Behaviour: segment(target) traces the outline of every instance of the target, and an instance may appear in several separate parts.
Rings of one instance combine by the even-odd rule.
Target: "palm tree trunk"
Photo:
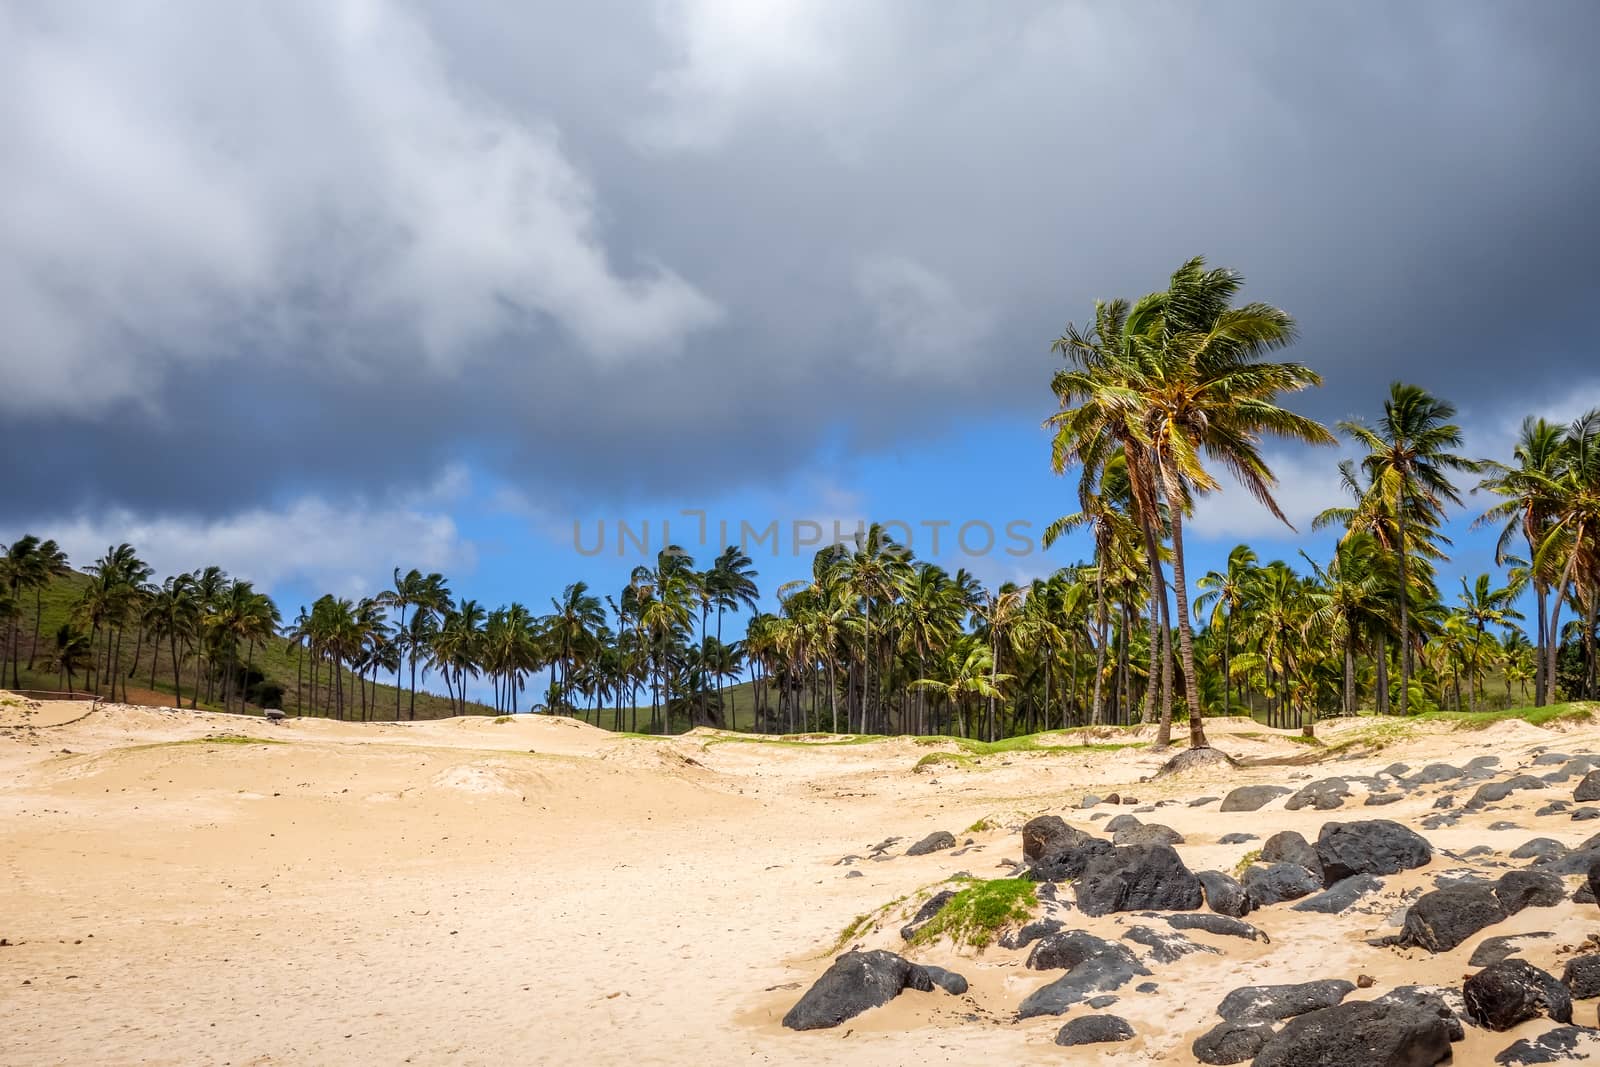
[[[831,729],[833,733],[838,734],[838,717],[837,698],[835,678],[835,668],[832,654],[826,656],[827,670],[827,680],[831,721]]]
[[[253,649],[254,641],[253,636],[247,643],[247,665],[240,696],[240,709],[242,714],[246,709],[246,695],[250,677],[253,670]]]
[[[1121,725],[1131,725],[1133,720],[1133,703],[1131,665],[1131,640],[1132,610],[1128,600],[1123,600],[1120,605],[1121,615],[1121,624],[1119,628],[1119,644],[1121,708],[1118,718]]]
[[[142,655],[142,648],[145,635],[144,626],[138,626],[136,646],[128,671],[123,683],[124,693],[126,697],[126,677],[132,677],[136,675],[140,659]],[[154,673],[154,665],[152,665],[152,677]]]
[[[1536,602],[1536,615],[1535,684],[1535,706],[1545,706],[1547,690],[1545,683],[1547,657],[1546,608],[1548,592],[1543,583],[1535,582]]]
[[[1411,673],[1409,622],[1409,595],[1408,564],[1404,533],[1404,493],[1403,486],[1400,494],[1399,514],[1396,521],[1398,532],[1399,598],[1400,659],[1401,683],[1399,702],[1399,712],[1402,717],[1408,715],[1409,688]]]
[[[1157,719],[1158,680],[1160,676],[1160,661],[1161,647],[1159,602],[1164,599],[1160,588],[1161,580],[1156,568],[1158,560],[1153,541],[1147,531],[1147,565],[1149,569],[1149,599],[1148,612],[1149,664],[1141,720],[1146,725],[1154,723]],[[1155,746],[1159,748],[1170,744],[1170,720],[1163,713],[1161,726]]]
[[[181,663],[178,651],[178,645],[176,631],[173,631],[170,636],[170,650],[174,675],[175,706],[181,709]]]
[[[42,614],[42,586],[35,585],[35,614],[33,635],[28,665],[30,671],[34,670],[35,658],[39,645]]]
[[[1104,562],[1103,557],[1097,565],[1096,588],[1096,622],[1097,628],[1096,659],[1091,723],[1095,726],[1105,726],[1104,678],[1107,650],[1109,619],[1106,609],[1105,586],[1103,572]]]
[[[1222,653],[1224,681],[1224,715],[1231,715],[1231,609],[1223,618],[1223,648]]]
[[[1550,619],[1547,631],[1549,647],[1546,673],[1549,701],[1553,703],[1556,695],[1556,682],[1560,641],[1559,618],[1566,589],[1582,546],[1584,529],[1580,522],[1573,538],[1573,547],[1565,564],[1560,578],[1553,591],[1554,597],[1550,609]]]
[[[395,681],[395,721],[399,723],[401,714],[402,662],[397,657]],[[395,632],[395,640],[399,642],[405,635],[405,617],[406,603],[401,601],[398,627]]]
[[[1168,474],[1166,478],[1173,547],[1173,586],[1185,683],[1185,694],[1190,720],[1190,750],[1209,747],[1204,732],[1201,714],[1186,585],[1181,500],[1175,480]],[[1165,669],[1170,673],[1170,660]]]
[[[110,678],[112,699],[116,700],[116,691],[118,679],[121,674],[120,667],[121,662],[120,655],[123,633],[123,627],[118,625],[115,646],[115,653]],[[127,701],[126,684],[126,679],[122,678],[123,701]]]
[[[1390,713],[1390,697],[1388,679],[1387,639],[1381,632],[1376,639],[1375,667],[1376,671],[1376,709],[1379,715],[1386,716]]]
[[[870,596],[863,596],[864,612],[862,678],[860,734],[867,734],[867,719],[869,710],[871,653],[871,605]]]
[[[1346,638],[1344,651],[1343,690],[1343,711],[1346,716],[1352,716],[1355,712],[1355,663],[1354,640],[1353,635]]]

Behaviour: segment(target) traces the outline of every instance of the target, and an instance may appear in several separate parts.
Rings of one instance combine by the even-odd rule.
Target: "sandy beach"
[[[651,1063],[849,1063],[1062,1062],[1059,1016],[1014,1021],[1017,1003],[1052,976],[1023,968],[1021,952],[907,948],[897,930],[931,888],[957,872],[999,878],[1021,859],[1020,824],[1043,812],[1098,833],[1093,815],[1133,808],[1078,809],[1083,794],[1134,793],[1142,806],[1179,800],[1142,817],[1176,829],[1189,868],[1231,871],[1255,844],[1218,844],[1226,832],[1317,831],[1325,821],[1381,816],[1419,827],[1441,787],[1416,788],[1382,809],[1363,806],[1360,786],[1340,810],[1227,812],[1186,802],[1253,782],[1296,787],[1315,778],[1495,755],[1501,779],[1545,751],[1600,752],[1600,727],[1541,728],[1514,721],[1472,731],[1431,724],[1327,757],[1243,719],[1212,723],[1213,743],[1240,759],[1277,761],[1217,779],[1149,778],[1163,758],[1142,748],[985,755],[972,766],[915,768],[934,747],[907,741],[766,744],[703,731],[666,741],[621,737],[563,718],[455,719],[408,725],[289,721],[112,705],[31,704],[12,698],[0,706],[1,985],[8,1021],[0,1045],[4,1064]],[[1459,985],[1483,936],[1549,931],[1517,954],[1555,974],[1595,928],[1592,904],[1527,909],[1449,952],[1371,948],[1365,940],[1395,932],[1408,893],[1459,867],[1497,876],[1512,849],[1538,835],[1576,845],[1594,827],[1534,809],[1570,794],[1575,780],[1516,794],[1425,834],[1437,852],[1429,866],[1386,879],[1382,891],[1343,915],[1315,915],[1272,905],[1249,916],[1271,943],[1192,933],[1206,949],[1152,970],[1157,992],[1122,990],[1114,1010],[1136,1029],[1134,1041],[1099,1048],[1125,1062],[1191,1062],[1190,1043],[1214,1023],[1217,1001],[1238,986],[1370,975],[1361,999],[1406,982]],[[968,994],[910,992],[833,1030],[791,1033],[778,1020],[827,966],[838,935],[861,914],[880,917],[843,947],[889,948],[966,975]],[[1456,1062],[1485,1063],[1510,1042],[1551,1028],[1543,1018],[1499,1034],[1468,1026]],[[1071,915],[1071,924],[1116,939],[1137,918]],[[904,848],[935,829],[953,832],[959,847],[912,858]],[[1326,724],[1330,746],[1370,726]],[[1575,1022],[1594,1024],[1593,1001],[1576,1005]]]

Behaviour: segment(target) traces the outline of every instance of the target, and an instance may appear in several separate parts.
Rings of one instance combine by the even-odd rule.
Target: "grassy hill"
[[[73,618],[74,609],[90,578],[75,572],[52,582],[42,593],[39,642],[33,671],[27,667],[33,639],[34,606],[31,594],[25,594],[18,624],[21,630],[20,689],[57,690],[65,688],[63,676],[49,667],[56,629]],[[282,689],[281,708],[291,715],[326,715],[331,702],[327,666],[322,667],[315,693],[309,688],[309,663],[297,664],[297,651],[282,639],[274,638],[255,649],[253,668]],[[117,680],[119,698],[124,681],[129,702],[152,705],[171,705],[175,699],[169,649],[152,649],[147,641],[140,649],[137,634],[130,630],[123,638],[122,669],[128,676]],[[345,717],[389,721],[396,719],[396,688],[380,683],[375,688],[366,682],[370,702],[363,715],[358,679],[348,670],[342,672],[345,695]],[[423,691],[420,669],[415,715],[418,719],[445,717],[454,713],[447,697]],[[192,659],[183,670],[183,703],[187,708],[194,698],[195,674]],[[220,693],[213,691],[211,701],[206,701],[203,679],[198,707],[221,711]],[[400,692],[400,718],[406,718],[410,702],[409,687]],[[490,706],[468,702],[468,713],[494,714]],[[8,658],[1,687],[10,687],[11,675]],[[86,680],[79,674],[74,683],[82,690]],[[259,706],[247,705],[248,712],[260,712]]]
[[[726,686],[722,689],[722,700],[725,711],[723,723],[725,728],[749,732],[756,732],[756,683],[748,681]],[[654,728],[651,724],[651,707],[646,703],[637,709],[625,706],[619,710],[614,707],[605,707],[594,711],[580,706],[573,715],[607,730],[651,732]],[[777,706],[778,692],[776,688],[768,686],[764,700],[767,707],[773,708]],[[674,727],[680,729],[685,725],[675,712]],[[641,690],[641,695],[647,697],[647,693]]]

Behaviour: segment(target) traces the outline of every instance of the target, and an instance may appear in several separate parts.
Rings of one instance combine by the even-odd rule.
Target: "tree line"
[[[392,588],[356,600],[324,596],[283,625],[272,600],[214,567],[153,583],[131,546],[116,546],[87,569],[91,579],[47,659],[53,668],[115,691],[125,641],[165,651],[174,691],[239,708],[266,697],[252,659],[265,640],[281,634],[296,652],[296,704],[339,717],[373,717],[380,678],[394,678],[394,717],[415,716],[419,677],[441,681],[456,714],[469,711],[468,685],[489,685],[491,711],[550,710],[660,733],[697,722],[728,727],[727,685],[748,675],[760,731],[999,735],[1072,725],[1155,724],[1160,745],[1186,719],[1191,749],[1206,749],[1205,715],[1246,713],[1311,734],[1319,717],[1371,709],[1383,715],[1507,706],[1532,692],[1533,703],[1600,695],[1595,634],[1600,598],[1600,410],[1562,426],[1531,416],[1508,458],[1467,457],[1453,406],[1414,384],[1392,384],[1376,418],[1324,426],[1281,405],[1283,397],[1320,385],[1320,375],[1299,363],[1268,358],[1296,339],[1291,315],[1262,302],[1239,302],[1243,277],[1193,259],[1139,301],[1099,301],[1084,326],[1069,325],[1052,347],[1065,361],[1052,380],[1052,469],[1076,476],[1076,509],[1047,528],[1045,543],[1084,533],[1091,556],[1031,582],[987,588],[969,573],[918,560],[877,526],[814,555],[810,576],[778,587],[776,611],[762,613],[751,559],[731,545],[702,570],[682,547],[669,546],[609,595],[575,581],[540,614],[516,602],[494,609],[452,594],[443,575],[394,570]],[[1189,579],[1184,524],[1224,472],[1287,525],[1262,448],[1267,437],[1327,446],[1342,440],[1359,455],[1339,465],[1344,492],[1312,524],[1340,533],[1330,558],[1261,561],[1247,544],[1233,549],[1224,567]],[[28,625],[30,670],[39,651],[39,590],[66,572],[66,559],[52,542],[23,537],[0,560],[0,618],[7,619],[13,685]],[[1491,500],[1473,524],[1498,528],[1497,571],[1441,590],[1437,575],[1451,545],[1444,529],[1469,488]],[[746,615],[741,637],[724,636],[726,615]],[[527,687],[548,670],[542,701]],[[1532,591],[1534,619],[1515,608]]]

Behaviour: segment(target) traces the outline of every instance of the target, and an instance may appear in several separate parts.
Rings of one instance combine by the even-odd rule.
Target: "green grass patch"
[[[916,762],[913,768],[914,772],[921,773],[929,771],[939,766],[970,767],[977,765],[974,758],[960,753],[944,752],[933,752],[925,755]]]
[[[901,896],[883,905],[871,912],[859,915],[846,927],[822,955],[833,956],[859,937],[873,929],[889,911],[905,902],[907,897]]]
[[[1259,860],[1261,856],[1261,849],[1257,849],[1247,852],[1236,865],[1233,872],[1233,876],[1237,879],[1242,877],[1245,871],[1247,870]]]
[[[1085,728],[1076,728],[1069,730],[1058,730],[1010,737],[991,742],[965,738],[941,738],[946,743],[953,744],[969,755],[982,756],[1012,753],[1039,753],[1050,754],[1112,751],[1147,746],[1148,742],[1104,742],[1083,740]]]
[[[1524,707],[1495,711],[1465,712],[1427,712],[1414,717],[1415,721],[1426,722],[1434,721],[1448,723],[1459,729],[1483,729],[1499,722],[1517,719],[1539,727],[1568,723],[1585,723],[1593,720],[1597,705],[1589,703],[1574,702],[1548,705],[1543,707]]]
[[[964,832],[969,834],[986,832],[997,828],[997,824],[986,816],[980,818],[967,828]]]
[[[259,745],[283,745],[291,743],[284,740],[252,737],[241,735],[217,735],[208,737],[130,746],[120,751],[138,751],[174,747],[222,745],[246,746]]]
[[[1016,878],[974,882],[963,888],[926,924],[914,933],[912,944],[925,946],[947,936],[958,947],[964,945],[980,950],[988,946],[1003,927],[1030,919],[1037,905],[1036,883],[1027,879]]]
[[[1292,743],[1299,744],[1311,747],[1326,747],[1325,743],[1317,737],[1307,737],[1301,734],[1285,735],[1285,739]]]
[[[492,721],[496,724],[507,724],[514,721],[514,716],[502,715],[497,717]]]
[[[796,748],[818,748],[855,746],[887,740],[884,735],[854,735],[843,737],[825,734],[768,736],[731,734],[711,738],[705,741],[701,747],[706,748],[720,744],[749,744]]]

